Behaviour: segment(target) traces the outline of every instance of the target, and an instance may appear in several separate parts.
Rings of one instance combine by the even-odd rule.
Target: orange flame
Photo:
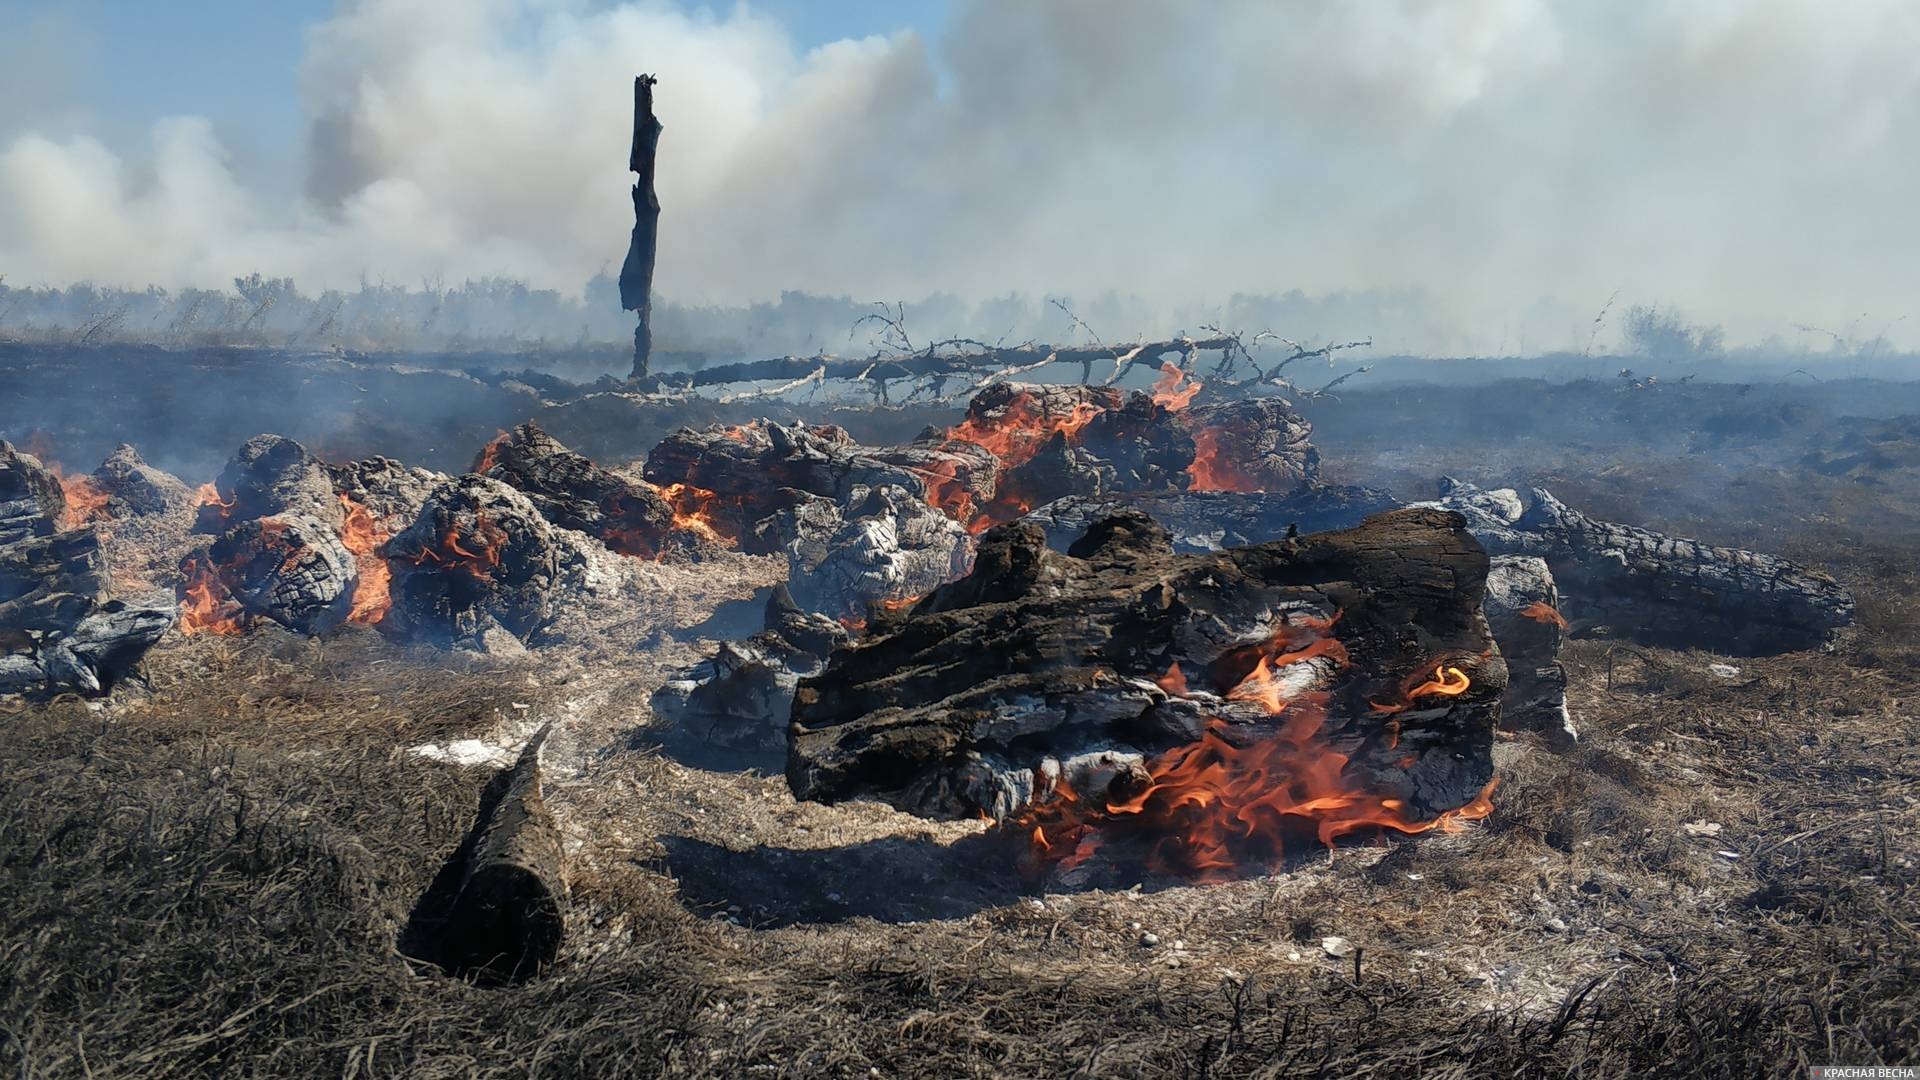
[[[1521,616],[1542,623],[1550,623],[1556,625],[1563,630],[1569,629],[1570,623],[1556,609],[1543,601],[1535,601],[1519,612]]]
[[[910,607],[923,598],[924,594],[897,598],[883,598],[876,602],[883,611],[892,612],[899,611]]]
[[[717,497],[715,492],[682,482],[655,487],[673,510],[673,528],[690,531],[704,538],[726,544],[727,538],[716,525],[710,514],[714,502]]]
[[[450,522],[436,547],[425,547],[413,560],[418,566],[431,562],[446,568],[460,568],[479,581],[489,581],[501,564],[502,552],[507,540],[506,531],[476,510],[473,525],[468,531],[468,543],[462,543],[462,531],[457,522]]]
[[[1408,835],[1437,830],[1451,832],[1492,812],[1493,782],[1466,805],[1426,820],[1415,820],[1402,800],[1369,792],[1345,772],[1350,757],[1332,748],[1324,732],[1329,692],[1297,690],[1290,699],[1282,693],[1278,669],[1322,656],[1343,667],[1348,661],[1344,646],[1330,634],[1339,614],[1329,619],[1310,618],[1286,623],[1259,649],[1253,670],[1228,693],[1229,699],[1257,702],[1279,719],[1278,731],[1248,743],[1249,731],[1216,717],[1197,741],[1168,752],[1148,762],[1149,785],[1122,796],[1110,791],[1096,807],[1062,783],[1049,798],[1030,807],[1016,825],[1032,836],[1031,856],[1038,865],[1065,869],[1085,860],[1114,831],[1142,841],[1146,865],[1151,871],[1214,881],[1248,865],[1280,865],[1290,843],[1310,834],[1329,847],[1342,837],[1366,830],[1390,830]],[[1443,665],[1408,694],[1462,694],[1469,684],[1460,667]],[[1176,662],[1156,682],[1171,693],[1186,693],[1185,673]],[[1400,768],[1412,768],[1418,757],[1399,758]]]
[[[1195,456],[1188,469],[1190,479],[1189,490],[1202,491],[1257,492],[1263,490],[1261,482],[1249,474],[1224,454],[1221,446],[1222,430],[1217,427],[1204,427],[1194,433]]]
[[[1431,675],[1405,692],[1406,701],[1399,703],[1370,703],[1374,713],[1389,714],[1401,712],[1411,708],[1412,699],[1427,696],[1458,696],[1465,693],[1471,686],[1471,680],[1460,667],[1442,664],[1436,667]]]
[[[380,550],[387,539],[386,532],[368,509],[342,493],[339,498],[346,515],[342,530],[342,543],[354,556],[359,572],[347,622],[375,626],[386,617],[393,603],[390,593],[391,572]]]
[[[1163,361],[1160,369],[1162,373],[1152,386],[1151,391],[1154,402],[1168,412],[1176,412],[1185,409],[1203,388],[1205,383],[1195,381],[1181,385],[1187,381],[1187,373],[1169,361]]]
[[[60,478],[66,499],[66,507],[61,517],[60,528],[73,529],[92,522],[111,520],[111,515],[108,508],[109,495],[100,488],[96,479],[88,474],[69,478],[63,475],[57,466],[52,470]]]
[[[184,634],[190,636],[203,633],[225,636],[237,635],[243,632],[241,621],[241,606],[231,598],[231,593],[212,563],[190,558],[185,566],[186,578],[180,590],[181,615],[179,625]]]
[[[1067,414],[1047,415],[1039,410],[1032,394],[1022,391],[1011,399],[1004,414],[994,422],[983,422],[970,417],[946,432],[948,441],[968,442],[985,448],[1001,459],[1005,467],[1012,468],[1031,460],[1052,435],[1059,431],[1072,443],[1079,431],[1106,410],[1089,402],[1078,402]]]
[[[498,462],[499,455],[511,439],[510,433],[500,430],[496,437],[484,446],[476,458],[471,472],[484,475],[490,472]]]

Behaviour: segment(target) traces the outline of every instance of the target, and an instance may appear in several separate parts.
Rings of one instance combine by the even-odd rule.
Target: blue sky
[[[297,89],[306,28],[332,14],[336,0],[193,0],[186,4],[145,0],[0,0],[0,37],[6,28],[29,28],[34,48],[63,55],[43,58],[61,86],[45,88],[63,106],[84,111],[87,126],[117,142],[142,140],[154,121],[164,116],[190,114],[210,117],[243,175],[291,168],[306,134]],[[754,0],[740,5],[782,22],[802,50],[840,39],[913,29],[930,36],[938,33],[948,17],[948,0]],[[683,10],[732,11],[728,3],[681,3]]]

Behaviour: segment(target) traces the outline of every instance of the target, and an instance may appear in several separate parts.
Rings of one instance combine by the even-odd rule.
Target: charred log
[[[429,496],[413,524],[389,540],[386,546],[393,604],[386,626],[398,634],[442,644],[484,647],[496,631],[523,642],[554,618],[559,580],[572,553],[525,495],[495,479],[470,474],[447,481]]]
[[[487,446],[473,471],[504,482],[526,494],[541,514],[554,524],[588,533],[620,553],[648,558],[659,556],[675,526],[674,508],[655,488],[607,470],[569,449],[530,421]]]
[[[441,959],[449,969],[491,981],[520,981],[539,974],[554,962],[565,933],[566,884],[564,847],[555,821],[543,798],[541,756],[548,731],[545,727],[525,745],[515,765],[497,776],[483,795],[482,807],[469,841],[465,872],[446,918],[441,947]]]
[[[1601,521],[1567,507],[1542,488],[1533,488],[1527,501],[1511,489],[1484,490],[1449,479],[1443,480],[1438,505],[1465,514],[1475,535],[1492,553],[1536,555],[1546,560],[1565,595],[1563,612],[1580,632],[1604,632],[1650,645],[1710,649],[1738,656],[1825,647],[1853,619],[1853,601],[1844,588],[1827,575],[1773,556],[1670,537],[1643,528]]]
[[[1343,783],[1390,799],[1412,816],[1429,818],[1472,801],[1491,776],[1491,734],[1507,676],[1480,612],[1488,561],[1456,515],[1414,510],[1379,515],[1356,528],[1215,553],[1176,554],[1164,529],[1137,512],[1101,520],[1065,556],[1048,550],[1040,527],[1018,522],[987,533],[969,576],[942,587],[799,686],[790,735],[788,781],[798,797],[830,802],[866,794],[930,816],[1011,815],[1034,796],[1036,781],[1077,763],[1124,787],[1141,776],[1128,762],[1202,738],[1220,720],[1232,739],[1255,741],[1274,730],[1274,695],[1324,702],[1326,745],[1343,757]],[[1408,701],[1409,687],[1448,667],[1464,682],[1452,696]],[[1328,640],[1270,670],[1268,650],[1297,634]],[[1078,797],[1096,800],[1109,793],[1082,783]]]
[[[1559,612],[1560,600],[1555,580],[1545,560],[1534,556],[1500,555],[1491,558],[1484,609],[1491,629],[1509,668],[1509,682],[1502,706],[1502,724],[1507,729],[1535,732],[1552,748],[1563,750],[1572,747],[1579,738],[1566,702],[1567,674],[1558,657],[1568,624]]]

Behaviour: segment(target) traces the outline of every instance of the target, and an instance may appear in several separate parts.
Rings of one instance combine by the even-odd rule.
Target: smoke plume
[[[303,190],[260,190],[241,182],[207,119],[177,116],[154,125],[149,145],[110,145],[62,121],[40,94],[7,94],[39,110],[0,121],[0,270],[10,283],[221,284],[246,271],[291,276],[305,288],[507,275],[571,293],[621,258],[630,221],[624,173],[632,75],[655,71],[665,128],[658,182],[664,210],[657,289],[680,303],[736,303],[794,289],[866,299],[1110,292],[1148,298],[1138,320],[1247,293],[1372,293],[1408,349],[1469,351],[1533,334],[1535,348],[1578,347],[1607,296],[1670,304],[1742,341],[1867,314],[1892,324],[1913,297],[1912,251],[1920,250],[1920,8],[1900,0],[1584,4],[1573,0],[1350,4],[1254,0],[1201,6],[1095,0],[959,2],[937,39],[902,33],[798,50],[781,25],[743,5],[721,14],[648,2],[362,0],[309,30],[301,84],[308,120]]]

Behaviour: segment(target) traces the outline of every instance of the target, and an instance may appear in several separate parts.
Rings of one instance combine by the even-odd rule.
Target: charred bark
[[[634,80],[634,119],[629,168],[638,178],[632,190],[635,224],[618,282],[623,309],[637,312],[632,378],[637,379],[647,376],[651,350],[651,296],[656,256],[660,207],[655,188],[655,162],[662,125],[653,112],[653,87],[658,79],[645,73]]]
[[[515,765],[497,776],[488,788],[470,841],[464,876],[446,917],[441,948],[441,962],[451,970],[491,980],[516,981],[535,976],[552,964],[564,937],[566,896],[564,847],[554,818],[543,797],[541,755],[549,729],[543,727],[524,747]]]

